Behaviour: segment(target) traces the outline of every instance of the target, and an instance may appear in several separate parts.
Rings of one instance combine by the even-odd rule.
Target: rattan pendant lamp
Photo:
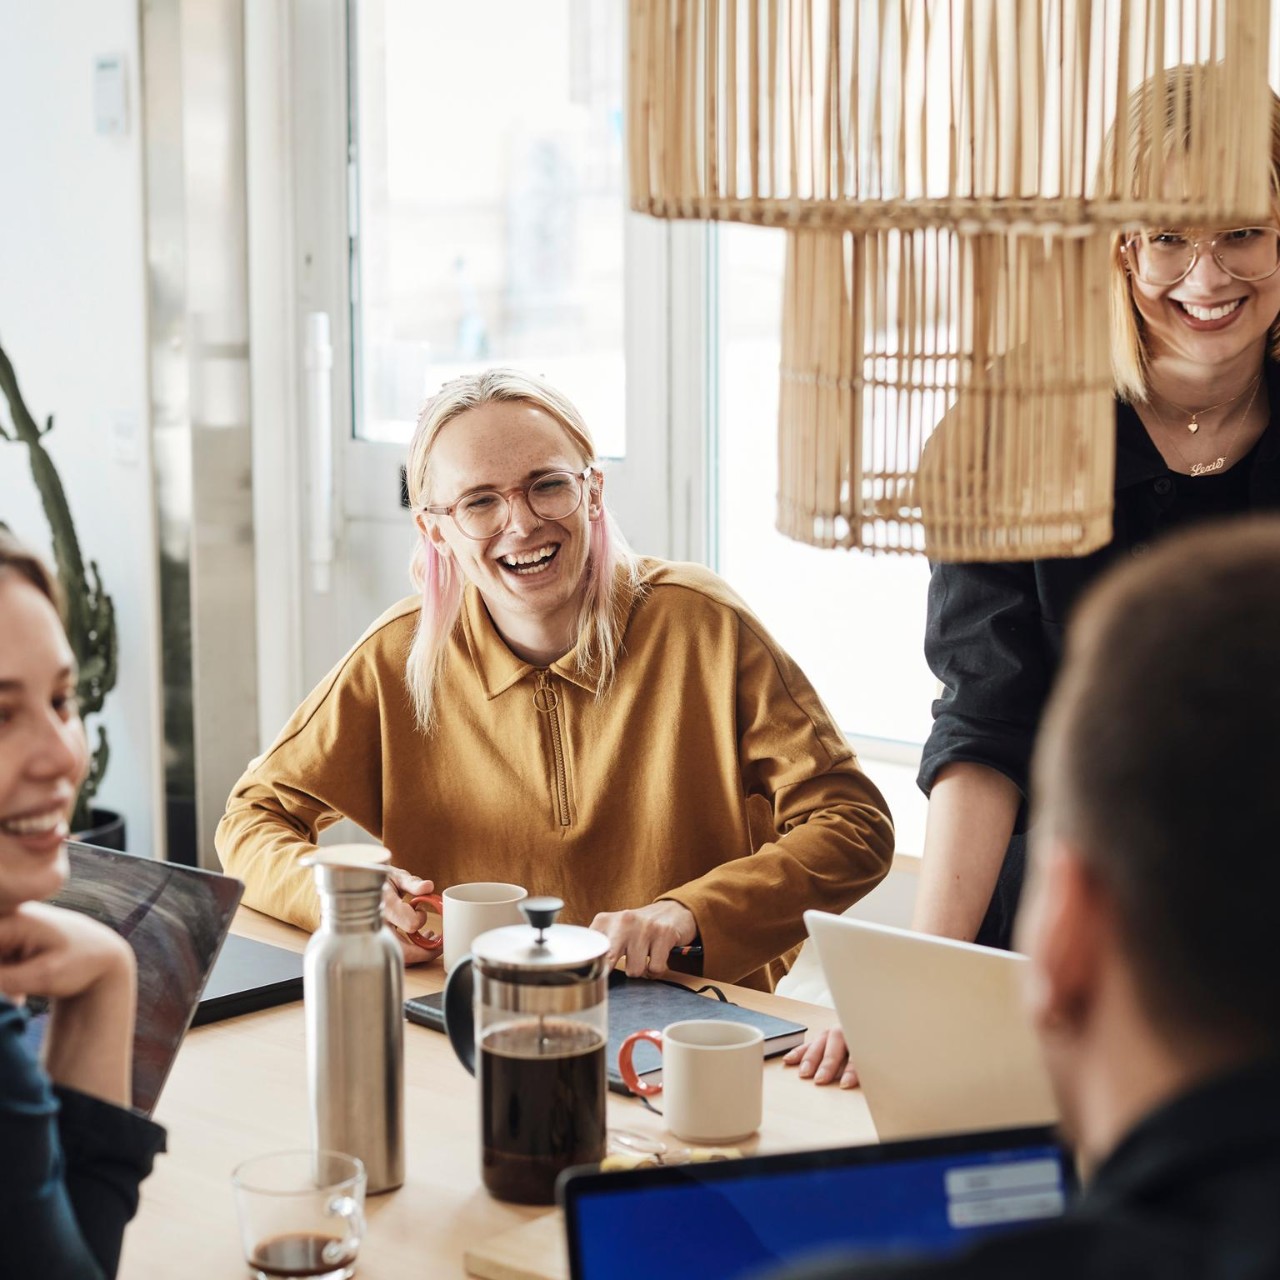
[[[726,219],[788,228],[779,437],[779,529],[811,545],[922,552],[939,559],[1013,559],[1086,553],[1109,540],[1114,456],[1107,294],[1113,233],[1133,224],[1239,225],[1269,218],[1268,0],[631,0],[630,161],[632,207],[663,217]],[[1184,144],[1174,165],[1166,164],[1164,111]]]

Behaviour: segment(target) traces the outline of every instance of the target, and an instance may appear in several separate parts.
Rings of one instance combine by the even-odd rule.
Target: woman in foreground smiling
[[[633,976],[662,974],[674,947],[701,946],[701,973],[770,988],[804,936],[803,909],[843,910],[877,883],[889,866],[893,835],[884,804],[804,676],[727,586],[705,568],[637,558],[604,508],[604,483],[585,424],[567,398],[536,378],[501,368],[449,383],[425,409],[411,446],[406,477],[417,530],[412,572],[419,594],[386,612],[311,695],[266,754],[253,762],[234,790],[218,832],[217,848],[227,870],[245,880],[249,905],[311,928],[318,909],[310,874],[297,865],[325,826],[346,815],[391,849],[401,891],[497,879],[565,899],[564,920],[599,927]],[[391,894],[387,914],[407,935],[418,931],[424,917]]]
[[[46,569],[0,528],[0,1154],[0,1276],[36,1276],[44,1280],[86,1280],[115,1274],[124,1226],[136,1211],[139,1185],[165,1141],[162,1129],[129,1111],[136,974],[132,951],[113,931],[83,916],[43,904],[66,881],[68,820],[88,762],[84,733],[76,707],[74,662],[57,612],[55,587]],[[21,1004],[32,995],[52,1000],[41,1067],[23,1042],[27,1018]]]

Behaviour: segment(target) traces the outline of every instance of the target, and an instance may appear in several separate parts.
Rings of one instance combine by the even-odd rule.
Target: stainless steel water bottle
[[[314,868],[321,906],[321,923],[305,950],[304,984],[307,1054],[313,1142],[317,1148],[340,1151],[361,1158],[366,1168],[370,1194],[401,1186],[404,1175],[403,1120],[403,960],[398,943],[383,919],[382,894],[389,851],[377,846],[347,845],[320,849],[303,861]]]

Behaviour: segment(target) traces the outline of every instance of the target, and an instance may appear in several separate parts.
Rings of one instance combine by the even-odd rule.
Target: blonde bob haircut
[[[1143,173],[1150,163],[1152,145],[1161,146],[1165,163],[1173,162],[1190,143],[1189,102],[1193,94],[1204,92],[1205,81],[1222,71],[1214,64],[1185,64],[1169,68],[1162,77],[1162,93],[1149,79],[1130,96],[1130,119],[1156,118],[1158,123],[1147,129],[1130,130],[1133,143],[1122,162],[1131,174]],[[1116,393],[1128,402],[1146,402],[1149,392],[1149,354],[1143,322],[1134,301],[1128,266],[1122,248],[1126,234],[1113,236],[1111,252],[1111,294],[1112,362]],[[1272,220],[1280,219],[1280,98],[1271,93],[1271,131],[1270,179],[1273,198]],[[1267,355],[1274,360],[1280,359],[1280,316],[1271,325]],[[1114,137],[1108,136],[1103,163],[1109,169],[1114,148]]]
[[[585,466],[596,463],[594,442],[578,410],[564,395],[539,378],[514,369],[496,368],[449,382],[423,408],[409,449],[406,478],[410,506],[417,515],[431,499],[431,455],[443,428],[467,412],[492,403],[523,403],[537,408],[559,423]],[[574,659],[578,673],[595,672],[596,698],[604,697],[613,680],[626,619],[621,608],[622,594],[633,595],[641,588],[641,565],[608,511],[602,507],[600,517],[590,523],[586,586],[576,628]],[[450,557],[441,555],[428,535],[419,528],[410,564],[410,577],[423,602],[406,667],[406,679],[419,727],[429,733],[436,723],[436,691],[462,608],[465,581]],[[590,500],[601,501],[599,476],[592,476]]]

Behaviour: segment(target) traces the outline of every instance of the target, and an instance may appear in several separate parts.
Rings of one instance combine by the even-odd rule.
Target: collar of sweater
[[[512,652],[498,632],[479,592],[472,584],[465,588],[461,620],[461,638],[472,663],[482,681],[487,699],[491,700],[505,692],[538,669]],[[580,669],[576,647],[550,665],[549,671],[590,693],[596,692],[601,670],[601,654],[596,654]],[[617,608],[623,618],[629,615],[635,602],[636,591],[623,583],[618,592]]]

